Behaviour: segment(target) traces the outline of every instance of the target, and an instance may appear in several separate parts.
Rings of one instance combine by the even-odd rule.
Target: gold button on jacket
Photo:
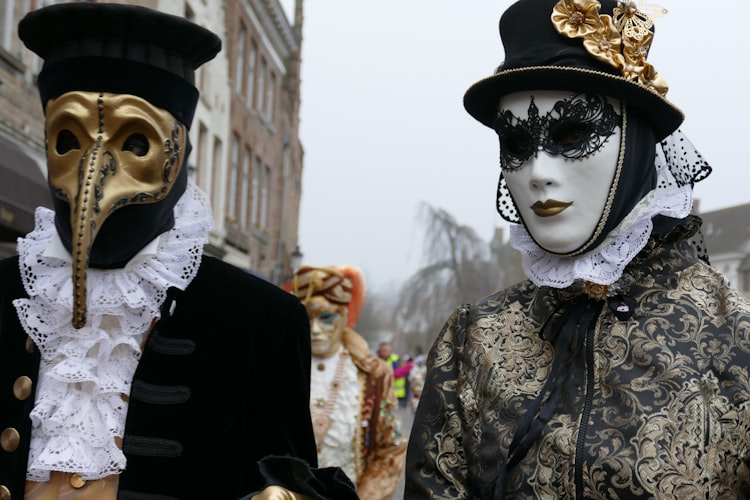
[[[69,481],[70,485],[75,489],[79,489],[86,485],[87,481],[82,478],[80,474],[75,473],[70,476]]]
[[[23,400],[21,401],[28,399],[31,394],[32,389],[33,385],[32,381],[29,377],[25,376],[20,376],[15,382],[13,386],[13,393],[17,400]]]
[[[8,452],[12,452],[16,450],[20,442],[20,435],[18,431],[14,428],[6,428],[0,436],[0,446],[4,451]]]
[[[31,337],[27,337],[25,343],[25,350],[30,354],[34,353],[35,349],[35,345]]]

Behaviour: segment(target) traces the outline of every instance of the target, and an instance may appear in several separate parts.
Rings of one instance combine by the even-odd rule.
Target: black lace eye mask
[[[569,159],[583,159],[597,152],[607,141],[621,123],[620,116],[606,97],[578,94],[568,99],[564,99],[556,102],[551,110],[541,117],[532,96],[526,120],[517,117],[507,110],[499,109],[495,119],[494,128],[500,139],[500,158],[501,168],[505,171],[512,171],[520,168],[527,161],[542,151]]]

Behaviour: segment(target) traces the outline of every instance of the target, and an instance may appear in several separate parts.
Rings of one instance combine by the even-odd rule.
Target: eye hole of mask
[[[519,158],[527,159],[535,152],[535,142],[528,132],[521,129],[517,129],[501,136],[503,149],[509,154]]]
[[[74,133],[69,130],[65,129],[60,131],[57,137],[56,144],[56,152],[61,155],[63,155],[70,151],[80,149],[80,144],[77,138]]]
[[[330,312],[323,312],[318,315],[318,319],[322,322],[327,324],[331,324],[335,322],[338,318],[339,317],[338,313]]]
[[[122,147],[122,150],[131,152],[137,156],[143,157],[148,153],[149,149],[149,143],[146,137],[143,134],[137,133],[129,136],[125,141]]]
[[[562,151],[574,148],[589,140],[590,134],[590,128],[587,124],[575,121],[565,121],[551,124],[549,132],[549,140],[558,148]]]

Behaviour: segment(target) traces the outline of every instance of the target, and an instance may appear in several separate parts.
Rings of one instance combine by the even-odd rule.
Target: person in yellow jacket
[[[393,352],[390,343],[386,342],[382,342],[379,346],[377,355],[392,367],[394,379],[394,391],[399,403],[399,407],[406,407],[408,392],[409,394],[408,381],[408,375],[414,363],[410,360],[406,363],[402,363],[399,355]]]

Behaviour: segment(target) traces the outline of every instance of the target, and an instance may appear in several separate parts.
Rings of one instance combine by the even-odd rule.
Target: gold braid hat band
[[[653,20],[632,2],[619,2],[613,11],[613,15],[600,14],[601,3],[596,0],[560,0],[554,7],[551,17],[552,22],[559,33],[570,38],[582,38],[585,49],[594,57],[614,67],[622,73],[623,77],[653,90],[663,97],[668,93],[668,86],[666,82],[646,60],[653,38]]]

